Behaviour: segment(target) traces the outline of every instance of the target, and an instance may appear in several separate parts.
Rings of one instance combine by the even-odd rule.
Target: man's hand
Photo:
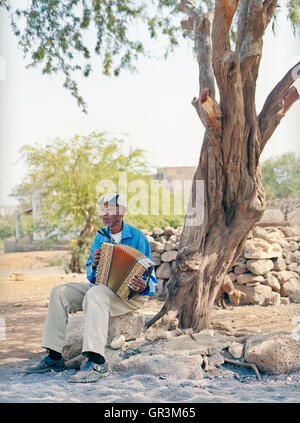
[[[140,293],[144,291],[146,289],[147,285],[146,281],[140,277],[135,276],[131,281],[131,287],[133,291]]]
[[[100,256],[101,248],[99,248],[95,250],[92,256],[93,261],[92,262],[92,267],[94,270],[97,266],[98,265]]]

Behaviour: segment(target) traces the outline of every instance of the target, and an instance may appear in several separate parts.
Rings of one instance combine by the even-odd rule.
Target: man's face
[[[112,205],[107,203],[105,203],[100,205],[100,213],[103,224],[107,227],[110,227],[115,225],[122,221],[123,217],[123,215],[119,213],[119,206]]]

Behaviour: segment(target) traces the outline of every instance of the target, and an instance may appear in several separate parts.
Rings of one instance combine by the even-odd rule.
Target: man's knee
[[[58,298],[56,297],[59,297],[62,290],[61,289],[61,285],[59,285],[52,287],[52,288],[50,292],[50,301],[56,299]]]
[[[56,298],[61,296],[62,295],[66,295],[66,293],[68,290],[68,283],[64,284],[62,284],[54,286],[51,290],[50,293],[50,298]]]
[[[87,302],[92,301],[98,303],[105,301],[108,301],[110,296],[110,290],[107,286],[100,284],[93,287],[91,287],[86,293],[84,301]]]
[[[77,297],[79,293],[75,294],[74,290],[72,288],[72,282],[69,283],[61,284],[53,287],[51,290],[49,300],[49,304],[53,303],[57,303],[62,304],[65,309],[69,312],[73,312],[73,307],[77,310],[78,306],[76,305],[79,299]]]

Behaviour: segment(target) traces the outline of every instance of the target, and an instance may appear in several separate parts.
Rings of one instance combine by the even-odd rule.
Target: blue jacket
[[[150,247],[147,239],[143,233],[138,229],[128,224],[123,221],[122,230],[122,235],[120,243],[135,248],[149,258],[152,259]],[[96,271],[92,267],[92,256],[95,250],[101,247],[102,243],[109,241],[110,236],[110,232],[106,227],[101,229],[109,236],[102,235],[99,231],[95,237],[91,247],[90,254],[86,264],[86,270],[87,278],[91,283],[95,283],[96,277]],[[148,286],[140,295],[154,296],[157,281],[154,270],[153,270],[150,278],[148,284]]]

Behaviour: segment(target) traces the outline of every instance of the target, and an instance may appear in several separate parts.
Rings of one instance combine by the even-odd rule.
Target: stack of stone
[[[268,228],[264,228],[255,226],[249,236],[245,244],[243,253],[229,273],[229,275],[234,282],[235,287],[247,295],[241,299],[241,304],[277,305],[281,303],[286,304],[290,302],[300,302],[300,234],[298,228],[284,227],[278,228],[274,227]]]
[[[152,257],[155,264],[155,271],[158,282],[156,292],[155,298],[165,299],[166,291],[166,285],[172,273],[172,271],[175,267],[175,262],[178,251],[180,236],[183,228],[181,226],[176,229],[170,226],[168,226],[163,229],[155,227],[151,233],[143,229],[143,232],[146,236],[149,242],[152,254]]]
[[[261,227],[256,225],[250,233],[244,247],[242,254],[230,270],[229,275],[236,288],[246,294],[241,300],[241,304],[278,305],[293,302],[300,302],[300,226]],[[177,254],[182,226],[175,229],[168,226],[163,229],[154,227],[153,232],[143,231],[149,242],[156,268],[156,274],[158,281],[157,292],[155,297],[164,301],[166,293],[166,285],[174,268]]]

